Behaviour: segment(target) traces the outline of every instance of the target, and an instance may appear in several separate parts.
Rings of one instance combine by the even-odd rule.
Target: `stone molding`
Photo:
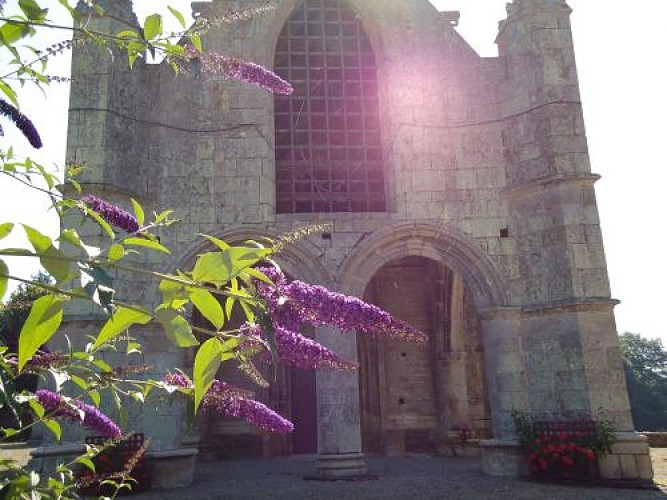
[[[341,266],[341,289],[346,293],[361,296],[367,284],[382,266],[397,259],[410,256],[420,256],[436,261],[458,273],[471,293],[478,308],[505,304],[507,300],[505,285],[489,256],[480,249],[474,240],[455,229],[449,226],[424,223],[407,223],[388,226],[367,236],[345,260]]]
[[[530,196],[553,187],[558,187],[565,184],[576,184],[593,185],[602,177],[597,174],[552,174],[525,182],[516,183],[501,190],[500,194],[503,199],[508,200]]]

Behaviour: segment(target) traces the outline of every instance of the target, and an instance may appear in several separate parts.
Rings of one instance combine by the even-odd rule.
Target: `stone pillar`
[[[314,478],[323,480],[354,479],[367,475],[367,468],[362,451],[359,388],[358,372],[343,372],[328,370],[318,370],[317,375],[318,460]],[[316,335],[317,341],[330,348],[348,360],[357,360],[357,346],[355,334],[342,332],[335,328],[318,328]]]
[[[486,373],[494,439],[481,441],[480,446],[482,469],[485,473],[493,476],[514,477],[521,475],[523,459],[522,453],[517,440],[511,415],[512,409],[524,410],[527,404],[527,393],[521,332],[521,312],[519,308],[497,308],[480,311],[486,366]]]
[[[448,374],[446,394],[447,407],[446,430],[451,430],[454,425],[465,424],[469,416],[468,399],[468,390],[466,374],[467,357],[464,334],[465,322],[464,313],[464,298],[465,286],[460,276],[455,274],[452,287],[451,308],[450,349],[448,359]]]

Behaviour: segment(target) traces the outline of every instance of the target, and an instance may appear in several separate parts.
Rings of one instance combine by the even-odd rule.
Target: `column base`
[[[653,469],[650,454],[650,450],[646,436],[635,432],[616,432],[616,441],[612,446],[611,453],[600,458],[599,462],[600,468],[600,476],[602,479],[628,481],[651,481],[653,478]]]
[[[377,477],[369,474],[363,453],[343,453],[339,454],[319,454],[315,472],[304,477],[304,479],[325,481],[348,480],[366,480],[377,479]]]

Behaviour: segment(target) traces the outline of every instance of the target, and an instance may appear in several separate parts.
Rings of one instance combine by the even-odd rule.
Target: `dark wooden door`
[[[311,454],[317,452],[317,423],[316,400],[316,382],[314,370],[307,370],[291,367],[290,369],[291,399],[292,407],[291,415],[295,428],[292,437],[292,454]]]

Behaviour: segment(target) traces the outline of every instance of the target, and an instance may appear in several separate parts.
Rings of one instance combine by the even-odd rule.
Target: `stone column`
[[[464,334],[465,323],[464,312],[464,284],[460,276],[455,274],[452,287],[451,308],[450,349],[448,358],[447,405],[447,432],[455,425],[466,424],[469,415],[466,370],[467,357]]]
[[[527,394],[521,334],[521,311],[517,308],[496,308],[480,311],[484,344],[487,383],[492,420],[494,439],[480,442],[482,465],[482,470],[491,476],[514,477],[519,476],[522,462],[522,452],[517,439],[511,416],[512,409],[525,410],[527,403]]]
[[[316,375],[317,387],[318,451],[318,460],[314,477],[321,480],[352,479],[362,477],[368,473],[362,450],[358,372],[343,372],[328,370],[319,370]],[[356,337],[354,333],[344,333],[335,328],[318,328],[316,335],[317,341],[330,348],[347,359],[353,361],[358,359]]]

